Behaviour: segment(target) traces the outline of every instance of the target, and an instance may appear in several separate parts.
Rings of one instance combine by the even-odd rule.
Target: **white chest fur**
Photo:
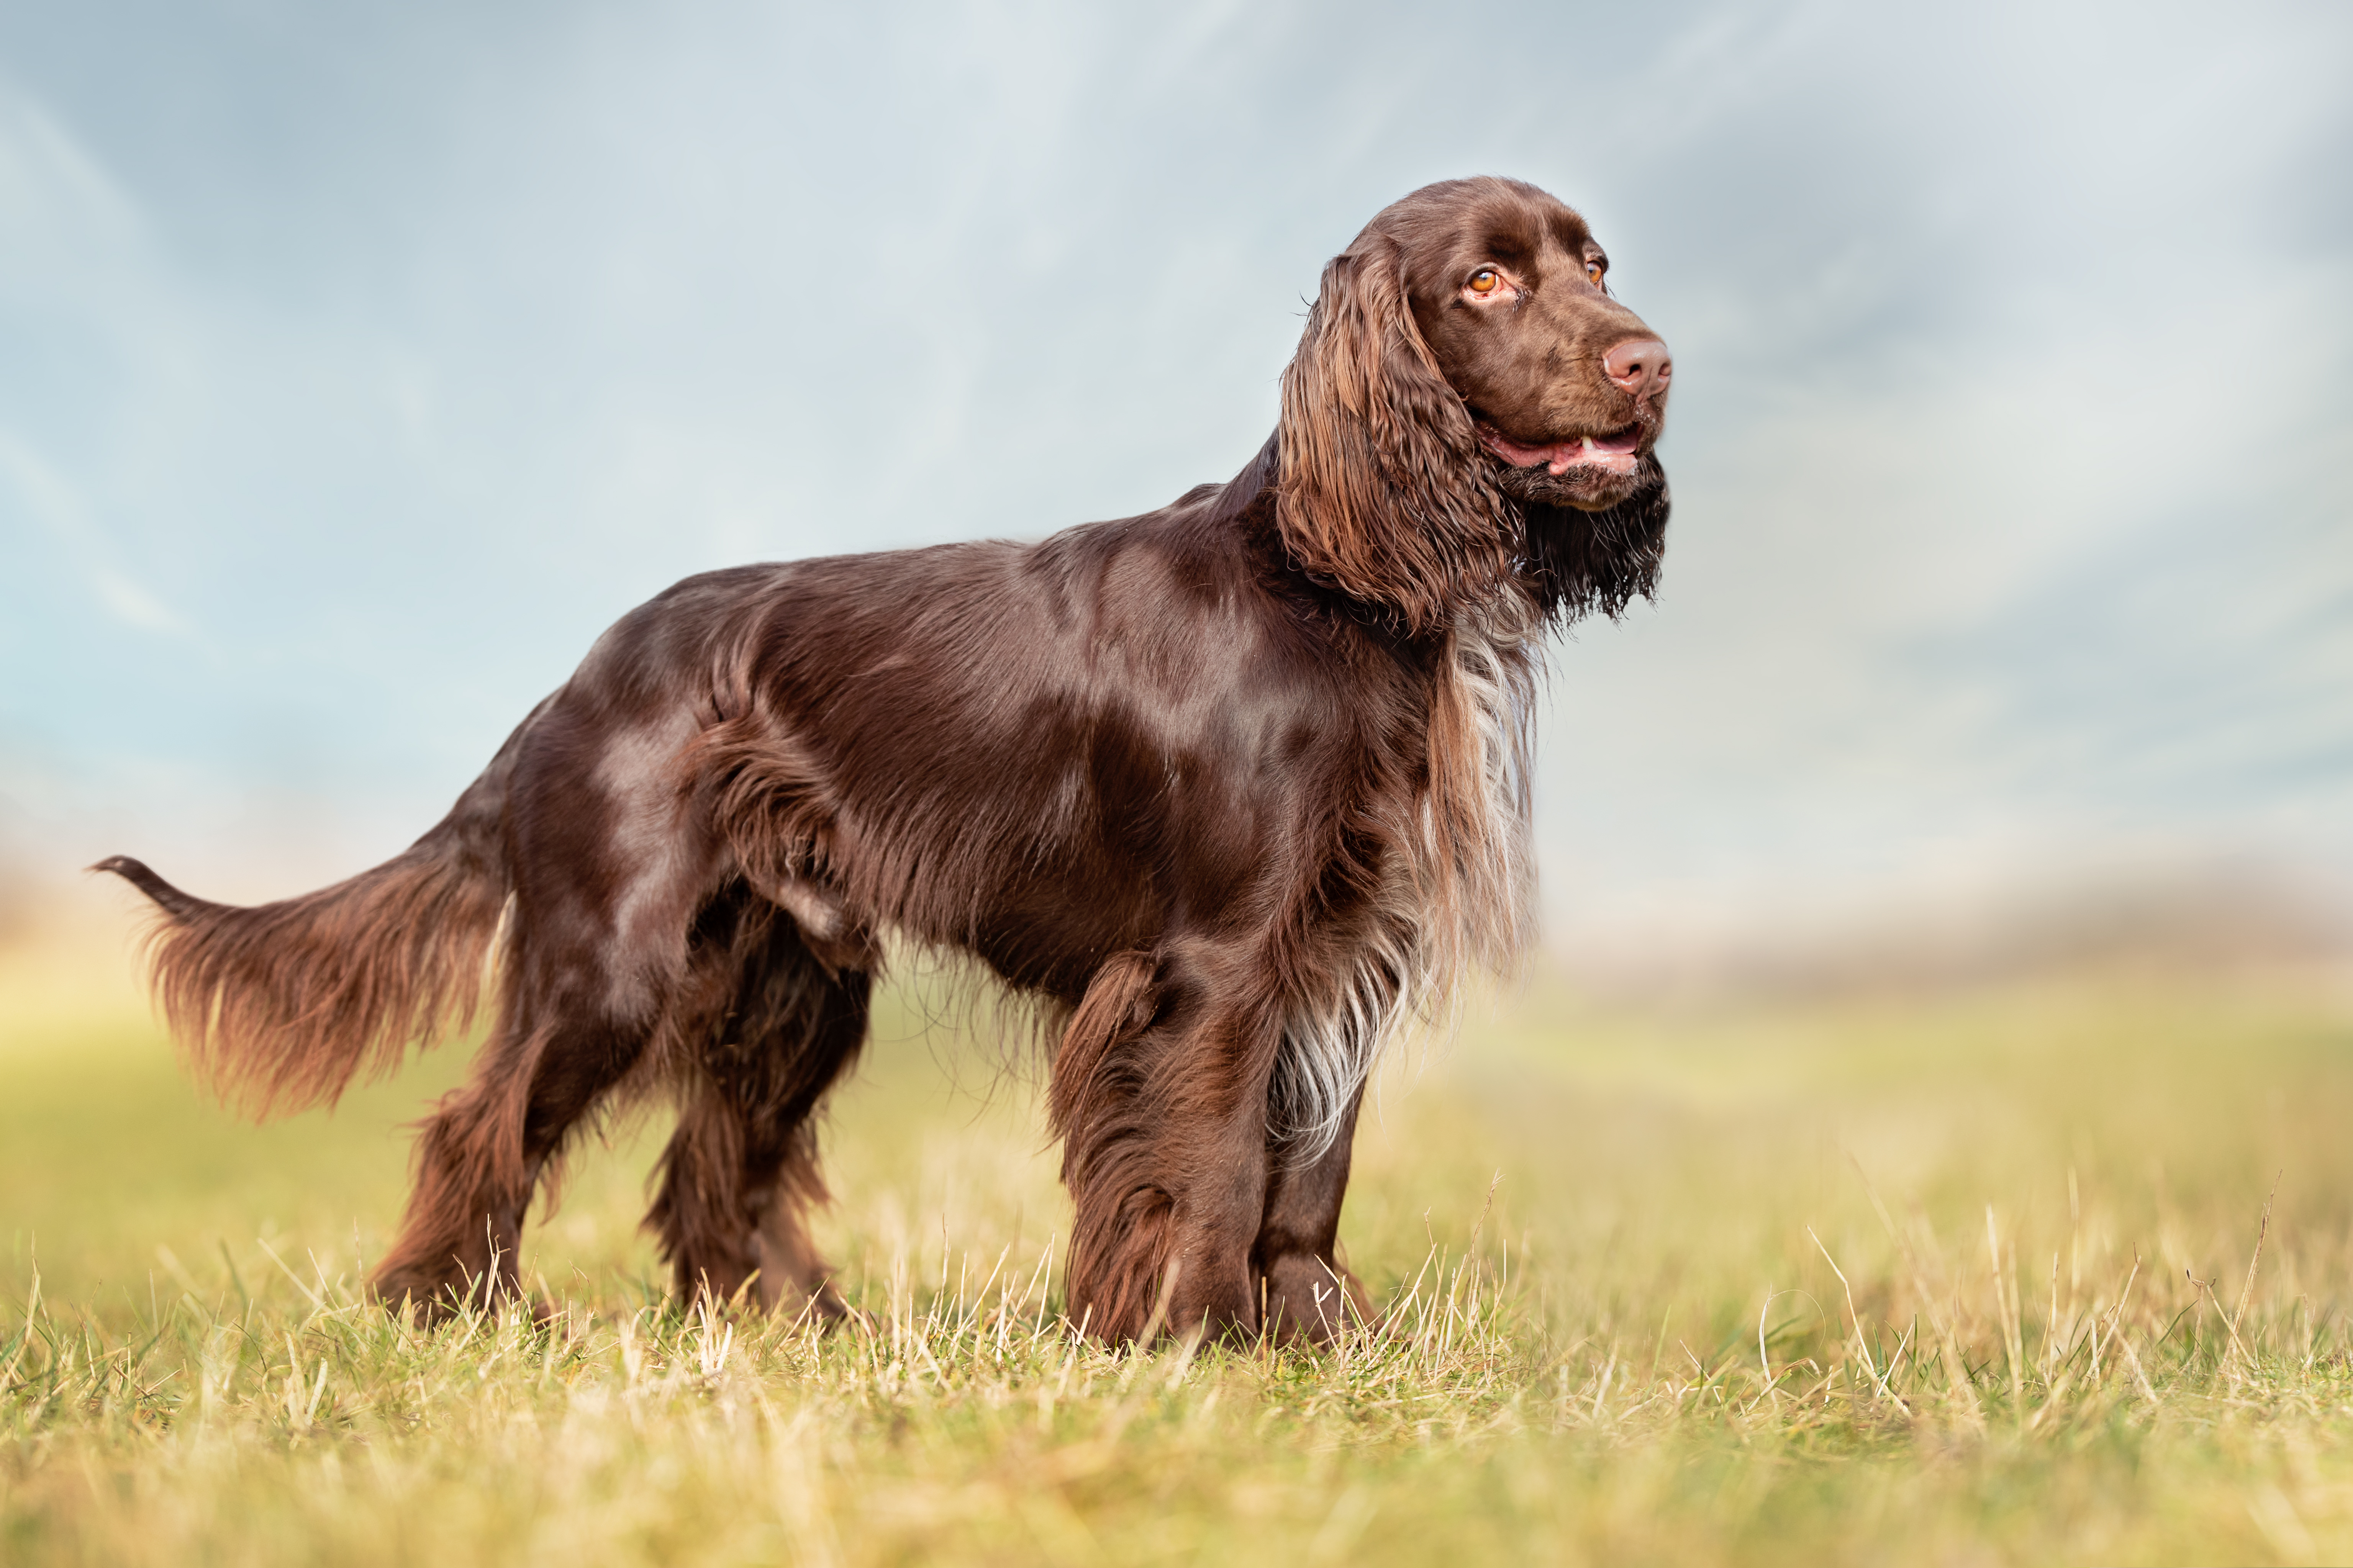
[[[1384,868],[1382,889],[1350,952],[1315,993],[1298,999],[1288,1019],[1270,1091],[1271,1125],[1285,1139],[1292,1162],[1310,1163],[1330,1149],[1382,1049],[1412,1018],[1439,1022],[1450,1009],[1458,980],[1472,969],[1509,967],[1526,936],[1534,893],[1529,837],[1528,754],[1539,627],[1534,611],[1514,595],[1508,602],[1457,618],[1431,714],[1430,777]]]

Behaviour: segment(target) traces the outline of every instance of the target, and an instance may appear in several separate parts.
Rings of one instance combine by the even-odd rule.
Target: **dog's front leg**
[[[1250,1336],[1261,1325],[1250,1254],[1265,1212],[1269,1170],[1266,1144],[1267,1083],[1280,1034],[1277,1010],[1255,1001],[1236,974],[1248,969],[1229,954],[1180,951],[1164,954],[1145,979],[1133,961],[1109,966],[1091,989],[1056,1064],[1055,1120],[1065,1140],[1063,1173],[1076,1209],[1070,1268],[1070,1314],[1092,1334],[1117,1343],[1166,1332]]]
[[[1350,1171],[1353,1137],[1363,1092],[1361,1084],[1350,1100],[1336,1136],[1321,1154],[1309,1161],[1292,1160],[1279,1145],[1270,1151],[1270,1173],[1263,1220],[1251,1252],[1253,1279],[1259,1280],[1266,1331],[1276,1337],[1327,1344],[1345,1325],[1369,1322],[1372,1303],[1361,1282],[1336,1258],[1337,1227]]]
[[[1254,1338],[1261,1327],[1261,1305],[1250,1258],[1265,1205],[1269,1175],[1262,1109],[1234,1110],[1219,1105],[1172,1130],[1175,1163],[1185,1173],[1172,1205],[1169,1255],[1159,1288],[1166,1298],[1166,1331],[1181,1336],[1199,1331],[1206,1338]]]

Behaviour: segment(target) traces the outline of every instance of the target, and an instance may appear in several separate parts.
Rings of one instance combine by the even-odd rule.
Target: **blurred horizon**
[[[375,864],[425,829],[611,619],[686,574],[740,562],[1052,531],[1150,509],[1240,468],[1273,424],[1277,382],[1322,265],[1383,205],[1433,178],[1492,172],[1532,179],[1587,213],[1613,258],[1613,287],[1674,346],[1678,387],[1662,449],[1678,500],[1662,597],[1553,649],[1536,794],[1547,944],[1570,965],[1631,973],[1765,965],[1806,945],[1900,970],[1914,952],[2134,942],[2158,951],[2313,946],[2353,932],[2353,13],[2324,5],[1992,5],[1947,16],[1844,4],[1552,8],[1473,23],[1398,5],[1212,5],[1145,18],[1045,4],[854,15],[762,5],[0,5],[0,882],[48,890],[104,853],[132,852],[194,892],[242,901],[291,893]]]

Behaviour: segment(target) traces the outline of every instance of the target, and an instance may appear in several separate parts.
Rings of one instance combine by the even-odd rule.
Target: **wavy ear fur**
[[[1357,599],[1387,607],[1415,635],[1442,628],[1456,609],[1486,598],[1513,575],[1517,535],[1508,500],[1486,477],[1482,452],[1466,407],[1444,378],[1414,321],[1406,294],[1400,247],[1390,237],[1372,234],[1327,264],[1300,346],[1282,380],[1277,523],[1285,546],[1301,568]]]

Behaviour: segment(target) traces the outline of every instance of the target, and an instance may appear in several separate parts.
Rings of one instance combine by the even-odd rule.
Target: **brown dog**
[[[471,1079],[424,1127],[406,1221],[375,1287],[436,1309],[511,1289],[524,1209],[590,1110],[617,1096],[668,1090],[681,1108],[649,1217],[683,1292],[802,1294],[837,1309],[803,1215],[823,1194],[811,1116],[860,1047],[882,932],[976,955],[1059,1028],[1050,1106],[1075,1205],[1069,1310],[1103,1337],[1134,1338],[1165,1300],[1170,1326],[1327,1338],[1362,1292],[1332,1256],[1361,1090],[1384,1036],[1469,963],[1506,962],[1527,921],[1526,731],[1543,631],[1593,609],[1615,613],[1655,582],[1669,505],[1654,456],[1670,376],[1665,346],[1606,289],[1604,256],[1578,215],[1524,183],[1482,178],[1428,186],[1382,212],[1328,268],[1283,386],[1280,428],[1240,474],[1145,516],[1074,529],[1034,545],[988,542],[723,570],[687,580],[622,619],[522,725],[443,822],[391,862],[316,894],[247,910],[191,899],[131,858],[104,861],[162,907],[153,979],[175,1031],[215,1081],[260,1111],[319,1103],[469,1016],[493,953],[498,1016]]]

